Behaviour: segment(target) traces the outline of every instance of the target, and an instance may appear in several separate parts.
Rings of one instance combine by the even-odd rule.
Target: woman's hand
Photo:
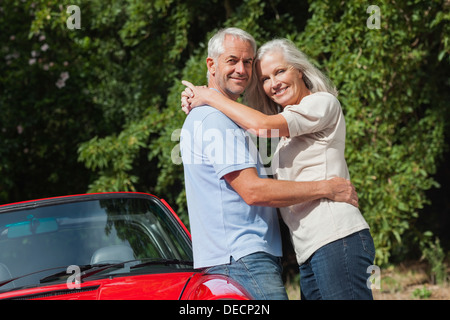
[[[182,84],[186,86],[185,90],[181,93],[181,107],[183,111],[187,114],[194,108],[203,105],[208,104],[209,97],[213,90],[208,89],[206,86],[196,86],[191,83],[187,81],[183,80]]]

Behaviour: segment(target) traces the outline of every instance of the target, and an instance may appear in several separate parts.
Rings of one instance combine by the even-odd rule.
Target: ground
[[[373,289],[374,300],[450,300],[450,283],[439,285],[433,283],[429,273],[429,268],[425,263],[419,262],[411,262],[409,263],[403,263],[399,265],[381,269],[381,278],[380,289]],[[298,300],[300,297],[297,281],[288,281],[287,290],[290,300]]]
[[[382,272],[381,281],[381,286],[380,290],[373,290],[374,295],[374,299],[379,300],[450,300],[450,284],[448,283],[440,285],[434,284],[429,274],[429,268],[427,264],[419,262],[413,262],[409,263],[404,263],[395,267],[391,267],[381,271]]]

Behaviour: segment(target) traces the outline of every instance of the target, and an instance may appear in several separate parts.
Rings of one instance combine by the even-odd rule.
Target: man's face
[[[249,42],[238,39],[227,35],[224,41],[224,53],[219,56],[216,60],[209,58],[207,60],[208,69],[210,73],[210,77],[209,86],[217,89],[225,95],[234,100],[236,100],[243,92],[249,83],[252,75],[252,65],[254,58],[254,54],[252,46]]]

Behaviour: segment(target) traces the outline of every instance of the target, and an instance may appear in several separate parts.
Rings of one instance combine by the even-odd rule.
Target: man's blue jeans
[[[372,292],[367,285],[367,281],[371,274],[367,272],[368,267],[373,265],[375,250],[373,240],[368,229],[366,229],[330,243],[317,250],[305,263],[300,266],[300,277],[301,299],[308,300],[329,300],[333,299],[340,300],[369,300],[373,299]]]
[[[244,287],[252,296],[255,300],[287,300],[288,298],[282,279],[282,272],[281,259],[264,252],[257,252],[243,257],[236,261],[232,258],[230,264],[214,266],[206,270],[208,274],[221,274],[230,277]]]

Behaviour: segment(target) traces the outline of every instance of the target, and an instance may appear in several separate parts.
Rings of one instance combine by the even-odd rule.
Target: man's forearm
[[[232,172],[224,176],[225,179],[231,186],[243,199],[248,205],[254,205],[276,207],[284,207],[304,202],[325,198],[339,202],[346,202],[358,207],[358,198],[354,187],[349,180],[338,177],[328,180],[305,182],[301,182],[278,180],[258,177],[255,167]]]
[[[287,181],[268,179],[261,179],[261,181],[253,186],[254,189],[250,191],[252,195],[251,205],[254,205],[276,207],[284,207],[304,202],[312,201],[323,198],[328,198],[331,196],[329,187],[327,181],[298,182],[292,181]]]

